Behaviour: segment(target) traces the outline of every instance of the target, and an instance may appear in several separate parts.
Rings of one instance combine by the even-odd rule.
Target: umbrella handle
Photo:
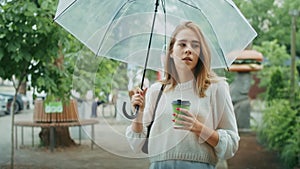
[[[136,108],[136,110],[135,108],[136,112],[135,114],[131,113],[131,115],[128,114],[126,110],[126,102],[123,102],[123,107],[122,108],[124,116],[129,119],[135,119],[137,117],[139,109],[139,106],[134,107]]]
[[[148,61],[149,55],[152,39],[156,17],[157,11],[159,4],[159,0],[156,0],[154,12],[153,21],[151,29],[151,33],[149,38],[150,38],[149,40],[147,53],[145,62],[144,69],[143,73],[141,87],[139,88],[143,89],[144,79],[146,74],[146,70]],[[130,116],[126,111],[126,102],[123,103],[123,108],[122,108],[124,116],[129,119],[135,119],[137,117],[139,109],[139,106],[136,106],[135,108],[136,112],[134,115],[132,112]]]

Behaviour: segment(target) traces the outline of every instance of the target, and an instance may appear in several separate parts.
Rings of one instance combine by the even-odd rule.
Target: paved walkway
[[[32,142],[31,137],[31,128],[24,128],[24,146],[22,146],[17,150],[15,150],[15,159],[16,169],[81,169],[85,168],[90,169],[125,169],[129,168],[134,169],[149,168],[149,162],[147,158],[140,158],[140,156],[135,154],[131,151],[129,146],[122,134],[127,126],[126,122],[116,122],[112,119],[104,119],[100,117],[97,119],[101,122],[95,126],[95,141],[97,145],[93,150],[91,150],[90,143],[90,128],[87,127],[82,130],[83,136],[82,144],[79,146],[67,148],[56,148],[53,153],[48,149],[39,147],[39,141],[38,134],[41,130],[38,128],[34,128],[34,137],[35,147],[30,146]],[[11,119],[10,116],[0,116],[0,133],[1,137],[0,148],[0,169],[5,168],[10,164],[10,123]],[[15,116],[16,121],[21,120],[32,120],[32,111],[25,111]],[[70,129],[71,135],[77,144],[78,142],[78,128],[75,127]]]
[[[38,147],[38,134],[40,129],[36,128],[34,129],[35,141],[36,145],[31,148],[31,128],[24,129],[25,134],[25,144],[26,145],[15,151],[15,164],[18,166],[14,169],[82,169],[86,168],[91,169],[140,169],[149,167],[149,162],[147,158],[142,158],[142,154],[137,155],[133,153],[128,145],[124,136],[124,132],[129,122],[124,121],[120,122],[113,119],[98,117],[100,123],[95,126],[95,141],[98,146],[92,150],[90,149],[89,134],[85,133],[90,133],[89,128],[84,128],[83,132],[85,135],[80,146],[61,149],[61,148],[56,149],[52,152],[45,148]],[[255,134],[251,133],[241,133],[240,147],[235,157],[227,161],[223,161],[216,169],[263,169],[267,168],[278,169],[283,169],[276,155],[264,149],[256,140]],[[0,133],[1,137],[0,148],[0,169],[1,169],[10,164],[10,116],[2,116],[0,119]],[[32,111],[26,111],[16,115],[16,120],[32,120]],[[72,137],[78,144],[78,129],[72,127],[71,132]]]
[[[277,153],[269,151],[261,145],[258,141],[254,132],[244,132],[240,133],[240,135],[241,139],[239,145],[239,149],[235,156],[231,159],[227,160],[228,168],[231,169],[284,169],[284,167],[280,161],[280,160]]]

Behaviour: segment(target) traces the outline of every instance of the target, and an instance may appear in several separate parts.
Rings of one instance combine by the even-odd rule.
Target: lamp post
[[[291,74],[290,91],[290,100],[292,104],[294,102],[295,92],[295,75],[296,67],[295,63],[296,57],[296,17],[299,16],[299,11],[295,9],[293,10],[292,10],[288,13],[290,14],[292,18],[291,29],[291,50],[290,48],[291,56]]]

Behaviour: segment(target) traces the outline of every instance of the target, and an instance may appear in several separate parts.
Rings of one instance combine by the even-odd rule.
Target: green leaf
[[[4,55],[4,50],[0,48],[0,62],[3,57]]]

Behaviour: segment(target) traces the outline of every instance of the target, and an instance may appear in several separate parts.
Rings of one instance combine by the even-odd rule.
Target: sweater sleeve
[[[219,83],[215,93],[215,109],[216,113],[215,120],[217,120],[215,124],[217,124],[217,128],[216,131],[217,131],[219,135],[219,139],[218,143],[215,147],[215,151],[217,156],[221,159],[228,159],[234,156],[234,155],[238,149],[238,145],[240,138],[238,134],[238,132],[234,110],[231,98],[229,91],[229,87],[227,82],[224,80]]]
[[[127,141],[128,141],[131,148],[135,153],[140,153],[143,145],[145,143],[146,137],[147,129],[148,128],[144,127],[143,132],[139,133],[137,133],[132,130],[132,126],[131,125],[127,127],[126,132]]]
[[[149,88],[146,94],[146,101],[144,110],[143,115],[143,126],[144,124],[143,130],[141,133],[137,133],[132,130],[132,125],[128,126],[126,130],[126,136],[132,150],[137,153],[141,152],[141,149],[144,143],[145,143],[147,132],[147,127],[150,123],[152,120],[153,115],[153,111],[156,100],[154,97],[157,96],[160,88],[157,89],[159,86],[159,84],[155,84]]]

